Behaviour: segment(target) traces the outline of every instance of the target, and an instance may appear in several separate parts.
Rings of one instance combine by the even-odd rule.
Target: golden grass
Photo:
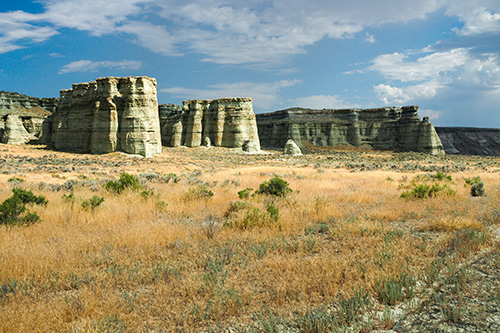
[[[112,328],[116,331],[155,331],[194,330],[221,327],[255,325],[255,317],[267,311],[286,317],[314,306],[334,304],[339,297],[352,295],[353,288],[374,292],[374,281],[404,272],[419,277],[457,231],[465,229],[485,230],[482,216],[495,209],[500,198],[498,191],[500,180],[497,175],[488,173],[454,174],[456,195],[422,200],[403,200],[396,180],[403,174],[389,171],[350,172],[340,169],[318,170],[308,167],[266,165],[246,167],[219,168],[209,173],[208,165],[198,177],[203,182],[218,180],[217,184],[208,186],[215,196],[209,198],[186,198],[185,193],[199,185],[189,184],[187,175],[178,183],[147,183],[156,195],[144,199],[139,192],[127,191],[120,195],[110,194],[103,189],[93,192],[86,188],[77,188],[74,193],[77,198],[73,206],[61,199],[63,193],[37,189],[39,180],[62,183],[47,174],[26,175],[27,182],[23,186],[47,197],[49,204],[45,207],[33,207],[43,221],[27,227],[0,227],[0,332],[52,331],[93,332]],[[224,215],[231,203],[239,200],[237,192],[247,187],[258,189],[260,183],[271,178],[275,172],[290,183],[293,193],[279,200],[257,195],[243,200],[266,214],[266,205],[272,201],[279,210],[279,221],[248,229],[223,226]],[[460,177],[480,174],[489,192],[489,197],[471,198]],[[164,173],[168,170],[197,169],[185,165],[181,158],[173,158],[153,170]],[[104,196],[105,202],[94,210],[84,210],[80,203],[94,195]],[[0,185],[0,202],[9,197],[11,185],[4,180]],[[213,235],[208,236],[207,226],[213,222]],[[244,210],[231,218],[242,218]],[[157,205],[162,201],[169,205]]]

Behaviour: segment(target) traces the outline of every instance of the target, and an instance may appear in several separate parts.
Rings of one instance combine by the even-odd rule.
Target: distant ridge
[[[435,127],[437,133],[440,138],[446,153],[448,154],[463,155],[499,156],[500,156],[500,129],[488,128],[462,127]]]

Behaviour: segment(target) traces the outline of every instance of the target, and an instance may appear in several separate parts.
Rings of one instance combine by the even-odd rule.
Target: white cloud
[[[365,41],[372,44],[376,42],[376,40],[373,34],[366,33],[366,36]]]
[[[29,23],[37,18],[38,16],[20,11],[14,12],[0,13],[0,54],[5,53],[25,47],[25,44],[38,43],[45,41],[58,33],[54,28],[43,26],[37,26]]]
[[[100,61],[96,62],[88,60],[78,60],[70,63],[64,66],[59,70],[59,74],[63,74],[75,72],[89,72],[96,71],[102,68],[114,68],[120,70],[136,70],[142,67],[142,61],[130,61],[126,60],[122,61]]]
[[[204,60],[222,64],[267,63],[281,63],[289,55],[304,53],[307,46],[315,43],[324,38],[352,38],[366,26],[379,24],[385,22],[405,22],[412,19],[424,17],[442,6],[441,0],[401,0],[397,2],[382,0],[382,3],[365,0],[355,0],[348,2],[317,0],[304,1],[300,0],[277,0],[266,2],[259,0],[234,1],[220,0],[165,1],[159,0],[97,0],[93,1],[67,0],[44,0],[45,12],[38,14],[23,13],[25,22],[37,22],[52,33],[61,28],[71,28],[89,32],[93,37],[107,34],[126,33],[135,37],[134,41],[154,52],[167,55],[178,55],[190,50],[205,56]],[[17,45],[13,42],[2,47],[6,53]],[[374,42],[374,37],[368,34],[365,39],[369,42]],[[40,30],[45,39],[49,31]]]
[[[7,52],[23,47],[22,40],[28,40],[33,43],[45,41],[62,28],[76,29],[89,32],[93,36],[116,34],[126,34],[132,36],[132,40],[150,51],[170,56],[178,56],[185,53],[194,52],[202,55],[206,61],[222,64],[281,64],[287,56],[306,52],[306,47],[326,38],[354,38],[367,27],[388,23],[402,23],[417,19],[423,19],[441,9],[445,9],[447,15],[459,17],[464,22],[464,27],[456,32],[465,35],[500,31],[500,5],[498,0],[382,0],[378,1],[368,0],[335,1],[325,0],[275,0],[271,1],[253,0],[197,0],[175,1],[153,0],[97,0],[93,1],[69,0],[43,0],[44,11],[41,15],[22,12],[0,13],[0,52]],[[413,64],[417,75],[423,75],[419,69],[425,67],[432,71],[430,64]],[[435,59],[424,59],[421,61],[440,61],[444,64],[451,60],[437,54]],[[373,34],[365,33],[364,39],[370,43],[376,42]],[[408,59],[401,59],[402,64]]]
[[[456,28],[453,29],[457,34],[467,36],[489,33],[500,34],[500,3],[496,0],[479,0],[474,1],[450,1],[446,11],[447,15],[457,17],[464,22],[464,26],[460,29]]]
[[[318,109],[339,109],[354,108],[358,108],[361,106],[358,104],[353,104],[345,101],[338,95],[314,95],[312,96],[298,98],[292,101],[289,104],[294,106],[307,108]]]
[[[434,120],[439,119],[440,116],[442,112],[440,111],[433,110],[427,109],[419,109],[418,114],[423,117],[429,117],[430,120]]]
[[[389,83],[381,83],[373,87],[374,91],[380,100],[387,104],[395,103],[399,104],[434,98],[440,93],[445,91],[451,96],[450,90],[461,91],[465,93],[475,92],[477,98],[483,93],[494,91],[500,95],[500,60],[498,56],[493,54],[475,54],[466,49],[461,48],[443,52],[436,52],[417,59],[413,61],[405,61],[410,56],[398,53],[378,56],[374,60],[374,64],[367,69],[377,71],[387,79],[395,82]],[[414,85],[405,85],[406,82],[422,82]]]
[[[130,21],[117,28],[117,31],[130,34],[136,37],[135,42],[148,49],[156,53],[171,56],[179,56],[183,54],[177,50],[175,46],[176,41],[174,36],[168,32],[166,26],[154,25],[148,22]]]
[[[147,3],[152,1],[130,0],[94,0],[90,1],[70,0],[46,0],[44,3],[46,10],[44,13],[38,15],[40,20],[49,22],[57,27],[73,28],[84,31],[88,31],[95,36],[99,36],[115,32],[118,25],[127,21],[130,16],[137,15],[143,12],[140,3]]]
[[[299,83],[299,80],[281,80],[281,81],[270,83],[265,83],[243,82],[224,84],[217,84],[211,85],[204,89],[194,89],[182,87],[176,87],[160,89],[160,92],[164,93],[168,93],[173,96],[178,98],[195,99],[213,99],[227,97],[249,97],[253,98],[253,103],[256,108],[269,110],[275,107],[279,97],[278,92],[282,89],[293,86]]]
[[[380,100],[387,105],[392,104],[404,104],[417,99],[428,99],[433,98],[437,94],[439,90],[443,88],[443,85],[436,80],[435,80],[421,84],[403,87],[395,87],[390,85],[384,84],[380,84],[374,87],[374,90],[377,94]]]
[[[404,82],[429,80],[439,75],[449,71],[453,71],[458,67],[463,66],[469,58],[467,50],[462,48],[444,52],[437,52],[420,58],[415,61],[407,61],[409,56],[401,53],[397,53],[381,55],[375,58],[372,66],[367,68],[378,72],[387,78]]]

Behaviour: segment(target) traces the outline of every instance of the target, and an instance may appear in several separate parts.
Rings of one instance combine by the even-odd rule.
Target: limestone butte
[[[301,148],[311,145],[324,146],[338,146],[347,145],[356,146],[367,145],[379,150],[392,150],[424,152],[436,155],[444,155],[444,150],[440,140],[433,126],[425,116],[422,121],[418,115],[418,106],[408,106],[404,107],[388,107],[375,109],[315,110],[311,109],[295,108],[257,115],[257,122],[262,146],[282,148],[290,138]]]
[[[162,139],[163,145],[176,147],[182,145],[190,147],[196,147],[202,145],[202,139],[209,138],[211,145],[234,148],[246,147],[250,146],[252,151],[260,151],[260,142],[251,98],[223,98],[212,100],[193,100],[183,101],[183,107],[171,104],[161,105],[159,109],[162,133]]]
[[[52,139],[57,150],[78,150],[85,151],[89,150],[93,153],[107,153],[119,150],[132,154],[138,154],[148,157],[161,154],[161,137],[157,97],[156,80],[148,77],[105,77],[91,82],[75,84],[68,90],[61,90],[59,103],[54,117],[53,134]]]

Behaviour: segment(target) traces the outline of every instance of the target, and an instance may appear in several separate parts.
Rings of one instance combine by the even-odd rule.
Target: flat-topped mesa
[[[157,97],[156,79],[147,77],[108,77],[99,78],[92,82],[73,84],[72,89],[60,91],[60,98],[54,119],[53,139],[56,149],[88,151],[95,153],[107,153],[119,150],[132,154],[138,154],[148,157],[161,154],[161,139]]]
[[[372,109],[351,109],[333,110],[327,109],[319,110],[296,108],[261,114],[256,116],[262,146],[282,148],[288,139],[292,139],[300,148],[305,148],[309,145],[324,146],[337,146],[350,145],[355,146],[368,145],[375,149],[384,150],[414,151],[429,153],[435,155],[444,155],[443,146],[433,126],[427,117],[421,120],[417,112],[419,106],[407,106],[403,107],[388,107]]]
[[[260,144],[255,115],[253,109],[252,98],[224,98],[212,100],[193,100],[183,101],[183,107],[170,104],[160,106],[159,110],[162,130],[162,141],[165,146],[175,146],[185,145],[189,147],[201,146],[206,137],[212,145],[233,148],[241,148],[248,141],[256,143],[253,146],[255,150],[260,150]]]

